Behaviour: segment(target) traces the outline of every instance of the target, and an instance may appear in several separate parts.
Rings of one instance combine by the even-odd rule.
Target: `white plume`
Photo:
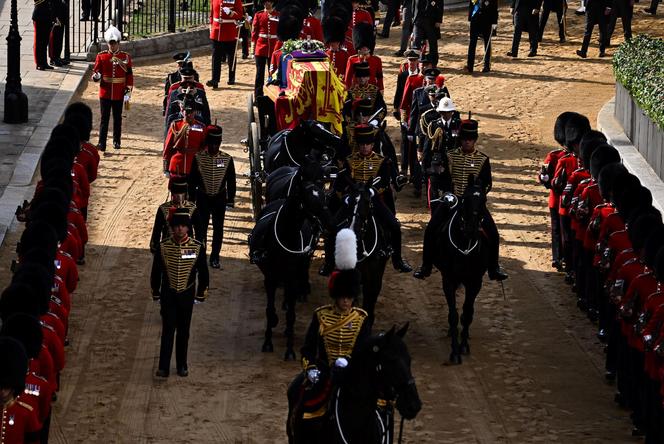
[[[121,34],[119,30],[114,26],[110,26],[105,32],[104,37],[105,37],[105,41],[108,42],[112,40],[119,42],[121,41]]]
[[[337,232],[335,246],[335,258],[336,268],[340,270],[347,270],[355,268],[357,261],[357,243],[356,236],[353,230],[345,228]]]

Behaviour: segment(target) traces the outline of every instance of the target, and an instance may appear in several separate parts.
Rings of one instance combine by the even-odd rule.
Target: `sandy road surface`
[[[580,43],[581,19],[570,16],[570,44],[554,44],[555,28],[551,22],[538,58],[527,60],[525,41],[521,49],[523,58],[513,61],[504,56],[512,41],[503,7],[501,28],[495,43],[493,71],[490,75],[464,75],[467,25],[464,11],[446,15],[441,46],[441,65],[456,104],[480,119],[480,148],[492,157],[494,188],[489,199],[502,236],[502,263],[510,274],[503,296],[498,285],[488,282],[479,297],[472,333],[472,355],[458,367],[443,366],[450,349],[445,333],[446,310],[437,273],[423,283],[389,268],[376,312],[379,329],[408,320],[412,324],[407,338],[413,355],[413,369],[424,405],[419,417],[406,425],[406,443],[499,442],[630,442],[628,414],[612,404],[612,388],[602,383],[602,354],[591,325],[574,309],[574,299],[549,264],[545,192],[534,183],[534,171],[552,143],[552,125],[558,113],[570,109],[586,113],[593,121],[602,104],[612,95],[613,81],[609,59],[579,60],[574,54]],[[158,307],[151,301],[148,279],[151,256],[147,247],[155,209],[167,197],[160,159],[163,130],[161,112],[162,79],[173,66],[169,58],[137,63],[134,102],[125,123],[123,150],[103,158],[99,179],[94,183],[90,209],[90,245],[71,319],[71,340],[52,426],[52,442],[190,442],[285,443],[285,387],[299,368],[297,363],[282,361],[284,341],[277,335],[275,354],[260,354],[263,327],[264,297],[258,270],[247,261],[246,238],[251,226],[247,181],[240,177],[238,207],[227,215],[222,271],[212,270],[209,302],[195,308],[190,351],[190,378],[155,379],[160,329]],[[213,114],[224,126],[225,148],[235,156],[239,173],[249,168],[239,141],[246,133],[245,99],[251,88],[254,70],[250,61],[240,61],[237,86],[209,93]],[[399,217],[403,224],[405,258],[418,265],[423,227],[427,219],[423,204],[406,189],[398,198]],[[301,342],[312,308],[327,301],[324,279],[311,272],[315,292],[308,303],[298,307],[297,344]],[[398,39],[396,31],[391,39],[379,42],[378,52],[384,59],[388,104],[393,93],[398,60],[390,56]],[[661,21],[637,12],[636,31],[662,32]],[[210,77],[208,50],[195,52],[195,62],[204,82]],[[16,232],[1,250],[4,280]],[[82,91],[82,99],[98,110],[94,83]]]

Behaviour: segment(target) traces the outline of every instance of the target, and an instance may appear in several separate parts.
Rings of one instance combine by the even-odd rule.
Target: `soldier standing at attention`
[[[477,41],[481,35],[484,43],[484,64],[482,72],[490,72],[491,50],[491,33],[497,24],[498,16],[498,7],[497,0],[470,0],[469,5],[470,38],[468,52],[466,71],[470,73],[474,71],[475,56]]]
[[[220,255],[223,239],[223,233],[226,208],[233,208],[236,190],[236,178],[233,158],[227,153],[219,149],[222,141],[222,127],[215,125],[207,127],[206,148],[195,155],[189,177],[190,189],[195,190],[196,206],[201,217],[200,224],[200,233],[199,240],[207,247],[207,232],[210,216],[212,217],[213,232],[212,245],[210,252],[209,263],[212,268],[221,268]]]
[[[187,357],[190,326],[194,303],[204,302],[207,296],[209,281],[209,274],[205,258],[205,249],[204,245],[188,236],[190,220],[186,212],[175,211],[169,221],[173,235],[161,242],[154,256],[151,277],[152,298],[161,304],[162,329],[160,355],[156,376],[165,378],[169,376],[172,351],[175,337],[177,375],[183,377],[188,376],[188,366]]]
[[[33,49],[35,62],[37,70],[48,70],[54,68],[48,64],[47,55],[47,50],[53,21],[51,0],[35,0],[32,18],[34,26],[34,44]]]
[[[244,18],[244,10],[241,0],[212,0],[211,4],[210,21],[210,37],[213,49],[212,56],[212,79],[205,84],[216,89],[220,80],[221,74],[221,65],[223,59],[227,62],[229,71],[228,85],[233,85],[235,82],[235,56],[238,37],[239,33],[237,24]]]
[[[128,53],[120,50],[121,32],[112,25],[106,31],[104,37],[110,49],[101,52],[97,55],[92,76],[93,81],[100,83],[100,95],[101,118],[98,147],[100,151],[105,151],[111,110],[113,111],[113,149],[121,149],[122,113],[123,103],[129,100],[133,86],[133,75],[131,58]]]

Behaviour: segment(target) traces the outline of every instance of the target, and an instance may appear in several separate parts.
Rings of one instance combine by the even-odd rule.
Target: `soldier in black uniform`
[[[227,207],[233,208],[236,190],[236,178],[233,158],[228,154],[220,150],[220,146],[222,139],[222,127],[214,125],[207,127],[206,148],[195,155],[188,180],[190,189],[195,189],[196,207],[200,216],[200,233],[199,240],[207,247],[207,232],[210,216],[212,217],[213,232],[212,245],[209,258],[211,268],[220,268],[220,253],[222,245],[225,214]]]
[[[209,274],[205,258],[205,245],[189,237],[188,233],[191,222],[186,210],[173,212],[169,221],[173,234],[160,243],[154,255],[151,277],[152,296],[154,301],[159,301],[161,306],[162,328],[160,353],[157,377],[168,377],[175,334],[177,374],[182,377],[188,376],[188,366],[187,357],[189,333],[194,302],[204,302],[207,296],[209,281]]]
[[[468,119],[461,122],[460,131],[461,147],[448,152],[442,175],[442,190],[453,194],[458,197],[462,196],[467,185],[469,175],[473,175],[480,180],[486,195],[492,189],[492,182],[490,162],[487,155],[475,149],[475,144],[478,137],[478,121]],[[488,275],[491,280],[504,280],[509,276],[502,271],[499,265],[499,237],[496,225],[487,209],[482,220],[482,229],[488,239],[489,256]],[[441,204],[432,217],[425,231],[425,240],[424,245],[431,245],[433,237],[446,219],[447,209]],[[431,274],[433,257],[433,253],[428,249],[423,249],[423,265],[413,274],[416,278],[423,279]]]
[[[79,21],[89,21],[91,18],[94,22],[99,21],[99,16],[101,9],[101,0],[81,0],[81,7],[82,13]]]
[[[529,36],[530,50],[527,57],[533,57],[537,55],[538,41],[539,11],[543,0],[512,0],[510,12],[513,16],[514,24],[514,32],[512,45],[512,49],[506,55],[516,58],[518,54],[522,31],[527,30]]]
[[[565,15],[567,7],[567,3],[566,0],[543,0],[542,11],[539,23],[538,42],[541,42],[543,37],[544,31],[551,11],[556,12],[559,34],[559,39],[560,43],[565,43],[566,39],[565,32]]]
[[[172,233],[168,224],[168,219],[177,209],[181,208],[186,209],[190,221],[189,232],[199,238],[202,236],[200,217],[195,204],[187,200],[188,184],[185,182],[170,181],[169,185],[169,189],[172,199],[160,205],[156,214],[151,237],[150,250],[154,254],[157,250],[158,246],[161,241],[168,238]]]
[[[440,30],[443,18],[444,0],[413,0],[414,7],[413,11],[414,37],[414,48],[421,49],[425,40],[428,42],[428,49],[434,66],[436,66],[439,58],[438,51],[438,41],[441,37]]]
[[[47,53],[51,30],[53,23],[53,16],[51,0],[35,0],[32,18],[34,26],[34,57],[37,70],[48,70],[54,68],[48,64]]]
[[[610,0],[586,0],[586,17],[585,30],[581,49],[576,51],[577,55],[583,58],[587,58],[587,52],[595,25],[599,27],[599,56],[604,58],[607,41],[607,23],[609,14],[611,14]]]
[[[50,35],[49,48],[49,54],[52,65],[60,67],[69,65],[69,61],[61,58],[64,40],[64,33],[68,25],[69,16],[66,2],[62,0],[51,0],[54,19]]]
[[[498,9],[497,0],[470,0],[469,5],[469,12],[468,19],[470,23],[470,39],[469,44],[466,71],[470,73],[474,72],[474,65],[477,41],[481,35],[484,43],[484,64],[482,72],[490,72],[491,49],[492,29],[497,25],[498,15]]]
[[[610,46],[610,41],[613,35],[618,17],[620,17],[622,23],[624,36],[626,41],[630,40],[632,36],[632,23],[634,4],[634,0],[613,0],[612,3],[611,13],[608,19],[606,38],[606,45]]]
[[[166,116],[166,109],[168,98],[168,94],[171,86],[176,83],[181,82],[182,78],[180,71],[184,66],[191,67],[193,70],[193,64],[191,64],[189,51],[185,52],[180,52],[173,55],[173,59],[176,61],[178,68],[176,71],[169,73],[165,81],[164,88],[164,97],[163,102],[162,115]],[[199,82],[199,76],[197,72],[195,72],[194,77],[195,81]]]

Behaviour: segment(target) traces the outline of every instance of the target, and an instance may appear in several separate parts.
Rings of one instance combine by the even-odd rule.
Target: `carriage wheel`
[[[263,206],[262,183],[262,167],[260,141],[258,131],[258,126],[256,122],[251,122],[250,127],[251,141],[252,143],[249,148],[251,175],[250,179],[251,185],[251,198],[253,215],[255,220],[257,220],[261,211]]]
[[[255,121],[254,102],[254,97],[253,93],[250,93],[247,98],[247,103],[248,123],[250,124]]]

